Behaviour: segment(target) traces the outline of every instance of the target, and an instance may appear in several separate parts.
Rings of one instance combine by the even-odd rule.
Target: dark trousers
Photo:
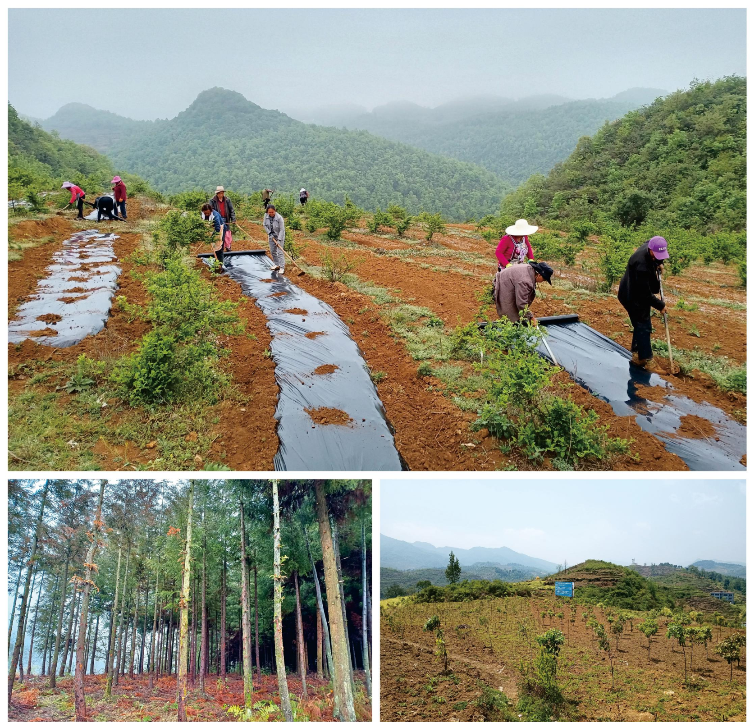
[[[123,219],[127,219],[126,206],[126,201],[117,202],[116,200],[114,210],[114,216],[118,218],[118,210]]]
[[[633,333],[631,347],[631,351],[638,353],[639,361],[645,361],[653,358],[653,352],[650,339],[653,329],[650,317],[650,308],[644,310],[639,309],[635,310],[631,309],[626,309],[633,327]]]
[[[270,199],[263,199],[264,210],[265,208],[267,211],[267,208],[270,203]]]
[[[79,198],[78,198],[77,202],[78,216],[79,220],[84,218],[83,213],[83,205],[84,207],[83,197]]]

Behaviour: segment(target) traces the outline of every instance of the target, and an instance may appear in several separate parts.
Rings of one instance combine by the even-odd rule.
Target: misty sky
[[[188,107],[199,92],[215,85],[235,90],[263,107],[291,111],[330,104],[355,103],[369,107],[399,99],[432,106],[460,97],[485,94],[519,97],[546,92],[574,98],[607,97],[631,87],[653,87],[670,91],[687,87],[693,78],[713,79],[730,74],[746,75],[746,25],[744,9],[696,10],[560,10],[540,9],[518,10],[159,10],[9,10],[9,101],[23,114],[45,119],[67,102],[81,102],[137,119],[169,118]]]
[[[634,557],[639,564],[667,562],[684,566],[704,558],[745,564],[746,542],[746,490],[745,481],[663,480],[517,480],[469,481],[399,480],[381,481],[381,533],[407,542],[424,541],[439,546],[454,546],[462,548],[507,546],[516,551],[557,563],[575,564],[591,558],[629,565]]]

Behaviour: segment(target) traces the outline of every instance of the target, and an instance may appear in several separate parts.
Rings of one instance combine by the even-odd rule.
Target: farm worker
[[[112,181],[115,203],[114,214],[117,218],[118,210],[123,219],[127,219],[126,207],[127,193],[126,187],[120,176],[115,176]]]
[[[524,219],[518,219],[515,224],[506,228],[506,234],[500,240],[495,252],[498,262],[498,271],[511,265],[520,264],[534,259],[533,251],[528,237],[538,230],[538,226],[531,225]]]
[[[231,230],[228,224],[236,222],[236,217],[232,202],[225,194],[225,190],[223,186],[217,186],[215,196],[209,202],[213,210],[218,211],[227,227],[225,233],[225,249],[230,250],[233,241]]]
[[[94,200],[93,206],[97,211],[97,222],[101,221],[103,215],[110,220],[120,220],[116,214],[115,209],[115,197],[108,195],[99,197]]]
[[[303,188],[301,188],[299,193],[299,197],[301,205],[304,206],[306,203],[309,197],[309,193]]]
[[[264,218],[263,225],[268,234],[270,253],[274,264],[271,269],[283,275],[285,267],[285,258],[283,250],[285,239],[285,225],[283,217],[277,212],[274,205],[270,204],[267,209],[267,212]]]
[[[551,285],[551,279],[554,271],[547,263],[530,261],[529,263],[511,265],[495,276],[494,298],[497,312],[499,317],[506,317],[513,322],[520,322],[521,314],[524,310],[535,326],[536,320],[529,308],[535,297],[537,282],[546,281]]]
[[[214,233],[218,233],[218,238],[212,245],[211,249],[218,263],[218,271],[223,270],[223,266],[225,243],[225,236],[228,229],[228,226],[221,215],[218,210],[213,209],[210,203],[207,203],[202,206],[201,211],[202,218],[207,221],[212,222],[214,226]]]
[[[666,314],[666,304],[656,295],[660,289],[659,276],[664,260],[669,258],[666,240],[660,236],[655,236],[638,248],[629,259],[625,272],[619,284],[618,299],[628,313],[633,329],[631,348],[632,354],[632,363],[651,371],[655,365],[650,337],[653,330],[650,318],[652,306],[662,314]]]
[[[261,196],[265,210],[267,210],[272,196],[275,191],[265,188],[262,192]]]
[[[78,211],[77,219],[83,219],[83,200],[85,197],[85,192],[78,186],[67,181],[62,184],[62,188],[71,191],[71,198],[69,202],[70,206],[76,202]]]

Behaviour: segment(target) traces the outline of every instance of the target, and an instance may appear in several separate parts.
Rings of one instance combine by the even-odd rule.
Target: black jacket
[[[627,311],[646,312],[652,307],[660,311],[665,307],[665,303],[658,297],[659,289],[659,279],[657,274],[658,264],[649,254],[648,243],[644,243],[630,257],[626,270],[620,282],[618,293],[618,299]]]
[[[223,218],[225,222],[236,222],[236,218],[235,213],[232,202],[225,192],[225,196],[224,198],[226,206],[227,218]],[[215,195],[210,201],[212,209],[220,212],[218,196]]]

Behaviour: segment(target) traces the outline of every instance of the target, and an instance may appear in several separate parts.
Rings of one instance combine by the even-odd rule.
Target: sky
[[[477,95],[499,95],[515,98],[548,92],[574,98],[608,97],[634,86],[673,90],[687,87],[693,78],[714,79],[731,74],[746,75],[746,25],[744,9],[620,9],[369,10],[235,9],[187,10],[14,9],[9,11],[9,99],[19,112],[43,120],[68,102],[80,102],[136,119],[170,118],[186,108],[202,90],[217,86],[237,91],[262,107],[290,112],[331,104],[354,103],[369,107],[403,99],[430,106],[458,98]]]
[[[510,548],[517,552],[569,566],[593,558],[621,564],[646,564],[667,562],[684,566],[703,559],[745,564],[746,548],[746,481],[666,480],[629,479],[625,480],[402,480],[382,480],[381,485],[381,533],[407,542],[423,541],[437,546]]]

